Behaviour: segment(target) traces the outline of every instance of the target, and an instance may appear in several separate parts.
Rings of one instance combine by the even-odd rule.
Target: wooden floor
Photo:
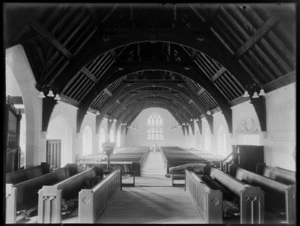
[[[127,223],[125,224],[134,223],[142,224],[145,223],[160,223],[164,224],[179,223],[185,224],[186,223],[203,223],[199,216],[198,210],[188,193],[184,191],[184,187],[171,187],[171,183],[170,178],[163,179],[161,178],[152,178],[140,177],[142,178],[137,178],[136,187],[126,187],[120,192],[116,196],[104,213],[99,223]],[[151,184],[154,186],[149,186]]]

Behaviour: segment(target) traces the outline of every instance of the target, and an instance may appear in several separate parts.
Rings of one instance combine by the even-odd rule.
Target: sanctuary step
[[[164,177],[166,173],[166,170],[163,157],[161,152],[159,151],[155,152],[151,151],[148,155],[146,160],[145,161],[142,171],[142,176],[157,177]]]

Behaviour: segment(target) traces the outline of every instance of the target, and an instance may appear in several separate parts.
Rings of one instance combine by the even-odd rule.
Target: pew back
[[[121,190],[121,170],[117,169],[102,181],[95,186],[91,189],[82,189],[79,193],[79,198],[78,219],[78,223],[97,223],[106,208],[112,199],[117,193],[117,192]]]
[[[25,169],[20,170],[12,172],[6,173],[6,183],[9,184],[15,184],[31,179],[42,175],[50,172],[50,168],[49,164],[42,162],[41,165],[36,166]]]
[[[204,223],[221,223],[223,222],[222,217],[222,201],[223,203],[222,193],[218,190],[214,190],[211,188],[206,184],[198,177],[197,177],[195,173],[191,172],[186,169],[185,171],[186,183],[186,191],[188,191],[194,199],[199,210],[201,216],[204,221]]]
[[[264,223],[264,193],[259,187],[255,187],[247,185],[227,174],[215,168],[211,168],[209,172],[211,177],[221,183],[236,195],[240,197],[240,223]]]
[[[38,223],[61,223],[61,206],[62,198],[67,199],[71,198],[78,197],[78,193],[84,185],[87,179],[91,179],[101,174],[101,169],[97,167],[93,167],[75,175],[61,182],[51,186],[43,186],[43,188],[39,190],[38,195],[39,193],[38,210]]]
[[[38,200],[38,191],[45,185],[51,185],[59,182],[66,179],[70,173],[68,172],[68,168],[61,168],[51,173],[29,180],[26,181],[15,185],[14,186],[17,190],[17,210],[19,210],[23,208],[26,208],[31,207],[37,204]]]
[[[265,195],[266,205],[273,209],[276,209],[281,212],[286,212],[286,217],[287,223],[294,223],[296,216],[295,214],[296,210],[296,199],[295,201],[296,190],[295,185],[286,185],[277,181],[271,179],[251,172],[236,166],[230,166],[230,174],[236,178],[240,180],[244,180],[248,182],[252,185],[261,187],[265,191]]]
[[[270,178],[279,182],[282,183],[289,185],[292,184],[296,184],[296,173],[288,170],[282,169],[275,167],[268,166],[264,163],[258,163],[256,167],[256,173],[257,173],[263,176]]]

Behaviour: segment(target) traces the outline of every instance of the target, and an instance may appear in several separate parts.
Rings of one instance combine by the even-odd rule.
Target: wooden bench
[[[62,217],[62,199],[69,200],[67,199],[78,198],[78,194],[81,189],[85,186],[86,180],[95,178],[97,176],[102,176],[102,170],[97,167],[93,167],[75,175],[69,178],[54,185],[50,186],[45,186],[38,192],[39,196],[38,203],[38,223],[61,223]]]
[[[221,192],[210,187],[193,172],[189,171],[190,170],[185,169],[186,186],[186,191],[189,192],[198,208],[202,219],[203,219],[204,223],[214,224],[218,224],[223,223],[222,210],[223,197]]]
[[[97,223],[104,211],[114,197],[121,189],[121,172],[119,168],[113,172],[100,183],[91,189],[82,189],[79,193],[78,221],[78,223]]]
[[[213,179],[224,186],[232,193],[239,198],[240,220],[240,224],[249,224],[260,223],[258,224],[264,223],[264,192],[258,187],[254,187],[246,184],[227,174],[215,168],[211,168],[205,172]]]
[[[287,185],[271,179],[254,173],[241,168],[237,165],[231,165],[229,168],[229,173],[237,179],[245,181],[251,185],[260,187],[265,193],[265,204],[267,208],[275,212],[282,213],[286,215],[286,223],[290,224],[291,223],[295,223],[296,215],[296,185]]]
[[[50,172],[50,168],[49,164],[42,162],[41,165],[36,166],[25,169],[20,170],[12,172],[6,173],[5,178],[7,184],[15,184],[31,179],[42,175]]]
[[[201,173],[202,174],[204,173],[204,169],[206,166],[206,164],[200,163],[189,163],[191,164],[186,164],[174,167],[169,168],[169,172],[171,173],[172,185],[172,186],[181,185],[183,184],[180,184],[174,183],[174,181],[179,180],[185,180],[185,169],[193,170],[199,174]]]
[[[12,185],[13,184],[6,184],[6,223],[15,223],[24,218],[28,216],[31,211],[37,206],[38,202],[38,191],[45,185],[51,185],[63,180],[77,173],[76,170],[77,166],[76,164],[72,165],[68,165],[53,172],[45,174],[41,176]],[[18,211],[22,215],[17,216]]]
[[[264,163],[260,163],[256,165],[256,173],[258,174],[269,178],[285,184],[288,185],[292,184],[296,184],[296,173],[292,171],[287,170],[275,167],[268,166]]]

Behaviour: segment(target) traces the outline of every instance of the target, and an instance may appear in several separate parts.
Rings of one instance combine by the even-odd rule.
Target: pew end
[[[38,192],[39,196],[38,211],[38,223],[60,223],[61,221],[61,203],[62,191],[56,187],[52,186],[43,186],[43,188]],[[47,213],[51,213],[51,215],[49,214]]]
[[[6,211],[6,223],[16,223],[16,206],[17,201],[16,197],[17,193],[16,188],[12,185],[14,184],[6,184],[6,210],[10,210],[8,211]]]
[[[253,187],[248,185],[247,184],[241,192],[240,196],[241,222],[241,223],[262,224],[264,223],[264,192],[258,187]]]

